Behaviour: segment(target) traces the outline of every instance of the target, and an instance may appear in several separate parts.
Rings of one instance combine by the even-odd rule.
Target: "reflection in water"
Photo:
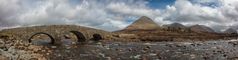
[[[77,38],[75,34],[71,33],[67,33],[62,36],[64,37],[61,37],[61,41],[63,45],[69,45],[76,44],[77,40]]]
[[[30,39],[32,44],[37,45],[48,45],[52,42],[50,37],[44,34],[39,34],[34,36]]]
[[[33,40],[32,43],[34,45],[50,45],[48,44],[52,41],[48,40]],[[63,39],[62,41],[61,39],[62,45],[71,45],[76,44],[76,42],[70,39]]]
[[[64,39],[60,41],[63,43],[61,44],[66,45],[71,45],[77,43],[71,39]]]
[[[52,41],[48,40],[34,40],[33,39],[32,44],[37,45],[50,45],[48,44]]]

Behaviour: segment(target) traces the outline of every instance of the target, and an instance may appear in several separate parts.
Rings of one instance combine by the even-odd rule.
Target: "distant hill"
[[[143,16],[137,20],[133,23],[124,29],[122,30],[151,30],[159,28],[160,27],[156,24],[158,23],[156,23],[151,19],[145,16]]]
[[[180,31],[183,32],[188,31],[187,27],[179,23],[171,23],[173,24],[163,25],[163,28],[168,31],[178,31],[176,32]]]
[[[233,33],[237,33],[237,31],[236,30],[232,28],[228,28],[228,29],[224,31],[224,33],[233,34]]]
[[[194,32],[202,33],[206,32],[204,33],[208,32],[211,33],[215,33],[215,31],[209,27],[208,27],[204,25],[192,25],[194,26],[190,26],[189,29]]]
[[[185,26],[179,23],[173,23],[169,25],[169,27],[174,28],[187,28]]]

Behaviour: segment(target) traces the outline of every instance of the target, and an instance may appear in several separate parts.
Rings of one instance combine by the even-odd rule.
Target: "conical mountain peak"
[[[133,23],[124,29],[127,30],[147,30],[156,29],[160,26],[156,25],[158,24],[156,23],[151,19],[145,16],[143,16],[137,20]]]

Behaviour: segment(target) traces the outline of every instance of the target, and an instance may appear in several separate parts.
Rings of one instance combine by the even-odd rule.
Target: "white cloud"
[[[137,16],[145,16],[154,17],[159,15],[160,11],[158,10],[151,9],[145,6],[147,4],[142,4],[142,6],[138,6],[130,5],[123,3],[112,3],[108,5],[107,8],[108,8],[110,12],[122,14],[126,15]]]
[[[191,1],[185,0],[177,0],[174,5],[170,6],[168,6],[163,15],[163,20],[165,20],[173,22],[178,22],[189,25],[199,24],[206,25],[213,28],[214,29],[218,31],[224,29],[228,28],[230,26],[234,26],[232,25],[237,24],[238,20],[238,10],[235,9],[238,7],[238,4],[236,4],[238,1],[234,0],[205,0],[207,1],[201,0],[194,0],[198,2],[192,3]],[[216,4],[220,4],[220,5],[216,7],[209,6],[205,6],[201,3],[207,3],[209,2],[216,2]],[[198,3],[200,4],[197,4]]]
[[[168,5],[166,9],[153,9],[146,5],[149,3],[145,0],[105,0],[101,1],[93,0],[36,0],[38,1],[32,0],[0,0],[0,27],[6,27],[23,26],[40,25],[63,24],[72,24],[92,27],[106,30],[111,31],[121,29],[132,23],[127,21],[133,21],[137,19],[141,16],[147,16],[155,20],[159,24],[166,24],[175,22],[179,22],[187,25],[196,24],[201,24],[206,25],[212,27],[217,30],[221,30],[231,26],[238,26],[238,1],[236,0],[181,0],[177,0],[174,5]],[[215,6],[214,8],[213,3]]]
[[[157,16],[160,11],[151,9],[146,6],[147,2],[143,0],[129,0],[131,1],[123,0],[120,1],[116,0],[107,0],[103,1],[89,0],[69,1],[71,0],[41,0],[37,1],[25,0],[20,1],[18,0],[9,0],[11,1],[5,0],[1,0],[0,9],[1,16],[0,17],[6,17],[5,19],[1,18],[1,23],[5,23],[8,22],[7,24],[3,24],[1,25],[6,25],[7,27],[14,26],[21,26],[42,25],[63,24],[73,24],[87,26],[96,28],[100,28],[102,29],[111,31],[112,27],[114,31],[115,30],[121,29],[128,25],[128,22],[125,22],[129,19],[134,18],[141,16],[146,16],[153,17]],[[73,3],[71,2],[75,3],[77,4],[71,4]],[[7,7],[5,7],[9,5],[11,6]],[[13,17],[8,17],[8,16],[12,16]]]

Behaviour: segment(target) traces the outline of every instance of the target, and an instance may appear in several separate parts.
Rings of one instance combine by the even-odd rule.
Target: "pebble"
[[[190,55],[191,59],[197,58],[196,57],[196,55],[192,54]]]
[[[46,53],[46,55],[50,55],[50,53]]]
[[[134,49],[130,48],[127,50],[131,51]]]
[[[133,58],[138,59],[140,59],[141,55],[135,55],[137,56],[133,56]]]
[[[151,56],[156,56],[158,54],[152,53],[148,54]]]
[[[46,52],[46,50],[41,50],[41,52]]]
[[[1,38],[0,40],[0,48],[3,47],[5,47],[5,43]]]
[[[149,50],[151,47],[149,46],[145,46],[147,47],[143,48],[143,51]]]
[[[238,44],[238,42],[230,41],[232,42],[228,42],[228,44],[232,44],[233,46],[237,46]]]
[[[56,46],[51,46],[51,48],[53,48],[54,49],[58,47]]]
[[[107,60],[112,60],[112,58],[111,57],[107,57],[106,56]]]
[[[68,46],[67,45],[66,49],[70,49],[72,47]]]
[[[191,44],[189,45],[196,46],[195,44]]]

